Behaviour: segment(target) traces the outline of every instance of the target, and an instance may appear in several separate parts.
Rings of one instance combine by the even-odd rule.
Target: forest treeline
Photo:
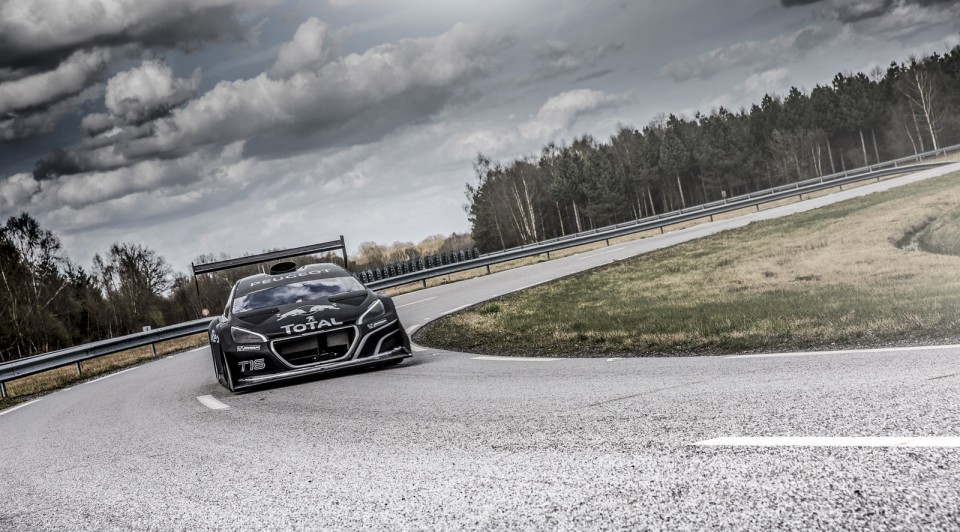
[[[233,283],[240,278],[262,272],[258,265],[194,276],[174,271],[166,260],[150,248],[138,243],[114,243],[105,254],[96,254],[89,269],[81,268],[66,256],[58,237],[25,212],[8,219],[0,228],[0,362],[98,340],[141,331],[144,326],[158,327],[198,319],[205,307],[213,316],[221,312]],[[358,256],[350,258],[349,270],[355,271],[462,249],[474,245],[468,234],[434,235],[417,244],[400,242],[387,246],[368,241],[361,244]],[[338,253],[296,259],[302,263],[326,261],[342,265],[343,261]],[[227,254],[198,256],[194,263],[204,263],[227,259]]]
[[[960,143],[960,45],[944,55],[935,54],[865,73],[837,74],[830,84],[804,91],[794,87],[784,96],[766,94],[761,101],[737,112],[722,108],[690,118],[661,115],[640,130],[622,125],[605,143],[584,135],[568,145],[547,144],[539,155],[498,164],[480,153],[474,165],[475,183],[467,185],[467,209],[473,238],[482,253],[499,250],[700,204]]]

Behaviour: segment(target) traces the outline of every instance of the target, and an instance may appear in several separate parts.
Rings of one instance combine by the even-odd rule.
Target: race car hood
[[[307,302],[301,302],[265,309],[235,315],[239,325],[272,338],[325,329],[354,323],[375,299],[372,293],[364,291],[338,295]]]

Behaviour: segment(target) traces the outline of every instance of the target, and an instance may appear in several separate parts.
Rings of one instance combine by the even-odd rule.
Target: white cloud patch
[[[19,173],[9,177],[0,182],[0,210],[13,214],[18,209],[25,209],[31,197],[40,190],[40,184],[35,180],[31,174],[25,173]]]
[[[291,41],[286,43],[280,48],[276,62],[267,73],[274,78],[285,78],[304,70],[316,71],[329,61],[331,55],[327,41],[330,35],[330,29],[328,25],[315,17],[311,17],[307,21],[300,25]]]
[[[201,73],[198,68],[190,79],[174,78],[171,68],[160,60],[147,60],[137,67],[117,74],[108,81],[106,86],[105,105],[114,119],[127,124],[137,123],[158,114],[165,114],[170,109],[184,102],[194,96],[200,83]]]
[[[102,72],[111,56],[109,49],[98,48],[90,51],[77,51],[53,70],[27,76],[0,84],[0,115],[10,113],[19,110],[42,106],[58,101],[81,92]]]
[[[800,30],[765,41],[749,41],[715,49],[699,55],[670,62],[659,70],[659,76],[679,82],[695,79],[707,79],[721,72],[737,67],[748,66],[760,69],[767,68],[790,62],[816,46],[820,46],[831,39],[832,33],[826,26],[809,26]]]
[[[611,95],[603,91],[587,89],[580,89],[565,92],[549,98],[541,107],[536,116],[519,125],[518,129],[524,137],[549,141],[558,133],[563,131],[579,116],[621,103],[625,99],[618,95]]]

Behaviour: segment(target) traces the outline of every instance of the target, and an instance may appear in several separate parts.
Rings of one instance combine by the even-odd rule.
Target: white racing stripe
[[[35,403],[40,401],[42,399],[36,399],[4,410],[0,412],[0,416],[8,414],[14,411]]]
[[[472,305],[468,304],[467,304],[455,308],[445,312],[441,315],[444,315],[451,314],[464,309]]]
[[[434,296],[425,299],[397,306],[394,308],[401,308],[414,305],[428,301],[436,298],[436,296]]]
[[[624,248],[622,245],[621,247],[613,248],[606,250],[602,252],[596,253],[576,259],[577,261],[586,260],[598,256],[604,255],[610,253],[623,250]]]
[[[722,437],[698,442],[693,445],[701,446],[802,447],[921,447],[954,448],[960,447],[960,437],[946,436],[927,436],[925,437]]]
[[[472,360],[495,361],[525,362],[553,362],[561,359],[553,358],[527,357],[517,357],[495,356],[478,356],[476,357],[472,357]]]
[[[849,350],[819,351],[759,354],[738,355],[726,356],[725,359],[752,358],[767,358],[828,355],[853,354],[864,353],[886,353],[939,350],[960,350],[960,345],[943,345],[890,348],[857,349]]]
[[[82,384],[89,384],[104,380],[124,373],[138,369],[140,366],[133,367],[123,370],[101,377],[88,381]]]
[[[229,406],[221,402],[215,398],[211,395],[206,395],[197,397],[197,400],[202,404],[210,409],[215,410],[220,410],[229,409]]]

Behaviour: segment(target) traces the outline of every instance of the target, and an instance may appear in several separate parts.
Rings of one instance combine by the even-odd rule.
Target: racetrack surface
[[[296,382],[233,396],[215,382],[207,348],[184,353],[42,397],[39,401],[0,414],[0,530],[490,529],[883,528],[960,529],[960,449],[956,447],[895,447],[873,437],[960,437],[960,347],[785,356],[594,359],[504,359],[426,349],[397,367]],[[958,169],[953,165],[739,218],[705,225],[396,297],[403,324],[413,327],[456,309],[530,285],[766,217],[781,215]],[[772,447],[696,445],[720,437],[864,437],[792,446],[787,439]]]

